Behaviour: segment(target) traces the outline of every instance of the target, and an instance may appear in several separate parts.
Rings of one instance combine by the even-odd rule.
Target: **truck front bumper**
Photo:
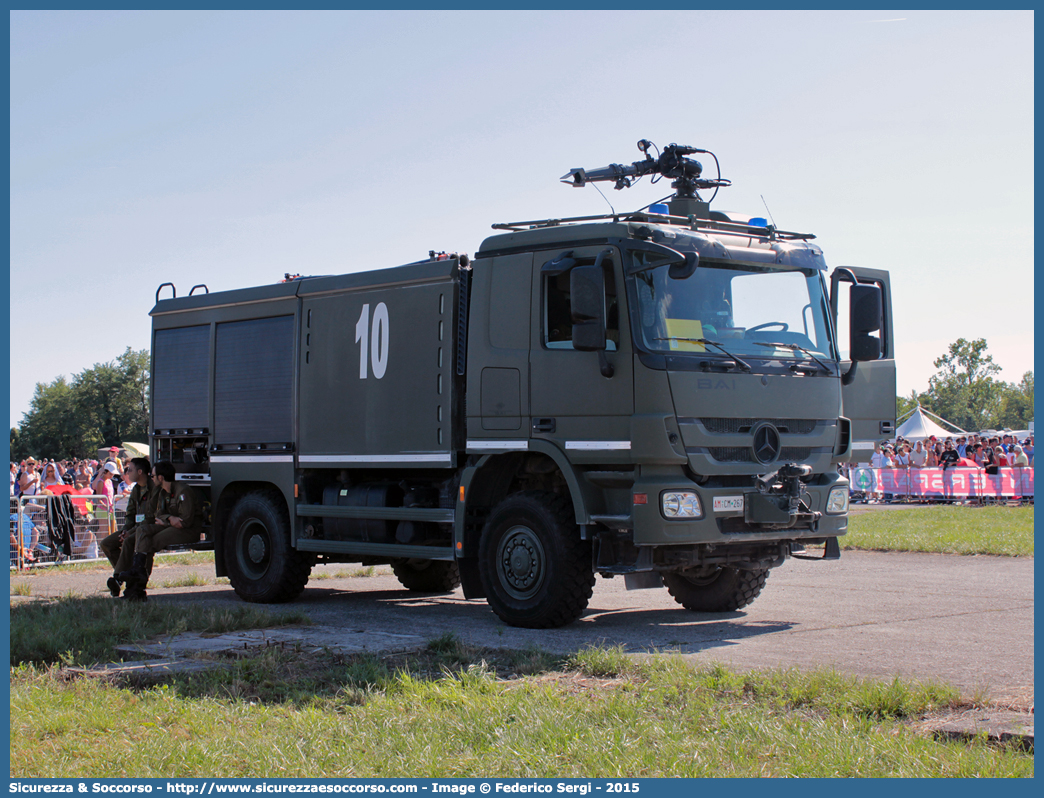
[[[828,474],[803,487],[802,512],[793,526],[783,529],[783,523],[763,523],[751,520],[752,506],[759,504],[753,483],[747,487],[715,487],[713,481],[705,485],[660,474],[638,477],[632,489],[633,544],[637,546],[704,544],[722,545],[830,538],[845,534],[848,526],[847,500],[843,512],[827,512],[831,491],[843,492],[847,496],[848,480],[836,474]],[[703,515],[697,518],[669,518],[664,514],[663,494],[678,492],[696,494]],[[755,509],[753,518],[759,518]]]

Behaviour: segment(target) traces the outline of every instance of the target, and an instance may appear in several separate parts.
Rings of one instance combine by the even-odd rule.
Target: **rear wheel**
[[[237,500],[229,517],[224,536],[225,560],[231,584],[237,594],[246,601],[260,603],[279,603],[294,599],[301,593],[307,583],[314,560],[314,555],[296,551],[291,547],[289,515],[282,495],[275,491],[263,490],[248,493]]]
[[[400,559],[392,561],[391,565],[394,573],[400,582],[407,590],[415,592],[440,593],[451,592],[461,584],[456,562],[435,561],[418,559]]]
[[[577,619],[586,608],[594,585],[590,541],[581,541],[570,499],[549,492],[529,491],[509,496],[495,508],[485,524],[479,546],[479,571],[488,602],[498,617],[510,625],[528,628],[549,628],[563,626]]]
[[[744,570],[728,567],[707,567],[663,574],[663,581],[674,600],[689,610],[707,612],[725,612],[737,610],[750,604],[759,595],[765,584],[769,573],[767,569]]]

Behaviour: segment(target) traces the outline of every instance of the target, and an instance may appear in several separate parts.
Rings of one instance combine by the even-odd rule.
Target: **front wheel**
[[[595,581],[591,561],[591,543],[581,540],[569,499],[549,492],[529,491],[509,496],[495,508],[485,524],[479,546],[479,572],[488,602],[497,616],[510,625],[527,628],[550,628],[563,626],[577,619],[587,607]]]
[[[451,592],[461,584],[456,562],[433,561],[418,559],[398,559],[391,562],[394,574],[406,589],[413,592],[440,593]]]
[[[274,491],[261,490],[245,494],[237,500],[229,517],[224,536],[225,561],[231,584],[237,594],[246,601],[258,603],[279,603],[295,599],[307,584],[315,556],[297,551],[291,547],[289,515],[282,495]]]
[[[744,570],[728,567],[691,568],[678,572],[664,573],[662,577],[667,590],[677,603],[689,610],[707,612],[727,612],[737,610],[750,604],[759,595],[765,584],[769,573],[767,569]]]

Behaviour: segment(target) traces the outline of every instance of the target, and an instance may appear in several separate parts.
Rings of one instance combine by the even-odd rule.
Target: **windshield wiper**
[[[805,354],[819,365],[828,373],[833,374],[832,370],[822,361],[814,355],[811,351],[796,344],[784,343],[772,343],[755,341],[754,344],[766,347],[779,348],[784,348],[793,351],[799,351]]]
[[[740,358],[729,352],[719,343],[715,341],[703,338],[691,338],[672,336],[663,338],[656,338],[653,340],[677,341],[701,344],[704,345],[714,346],[727,356],[733,358],[737,365],[747,372],[752,372],[751,366]]]

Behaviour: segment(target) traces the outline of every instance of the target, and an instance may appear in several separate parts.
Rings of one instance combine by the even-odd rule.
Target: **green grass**
[[[379,571],[375,566],[368,566],[347,570],[342,570],[337,572],[337,578],[370,578],[381,575],[389,575],[393,572],[386,568]]]
[[[31,596],[31,585],[28,581],[24,580],[12,581],[11,584],[11,595],[26,596]]]
[[[930,552],[956,554],[987,554],[1013,556],[1034,556],[1033,525],[1033,507],[944,507],[940,506],[859,513],[850,517],[848,532],[838,540],[843,548],[853,549]]]
[[[156,556],[156,565],[213,565],[214,561],[214,551],[184,551],[182,552],[162,553]]]
[[[208,565],[213,567],[214,555],[212,551],[185,551],[158,554],[155,563],[156,567],[178,565]],[[40,573],[53,572],[96,572],[112,571],[112,565],[104,560],[99,561],[65,561],[60,564],[43,566],[35,570]]]
[[[392,573],[389,569],[378,570],[375,566],[368,566],[351,569],[342,569],[335,572],[328,570],[313,570],[310,576],[310,581],[320,581],[332,579],[361,578],[370,578],[382,575],[388,575]]]
[[[174,578],[166,580],[161,583],[161,587],[166,588],[201,586],[209,584],[210,580],[195,572],[191,572]]]
[[[114,646],[165,634],[173,634],[183,631],[219,632],[306,623],[310,623],[308,616],[301,611],[278,613],[253,607],[240,607],[219,609],[155,603],[130,603],[109,598],[83,598],[71,596],[49,602],[18,604],[10,608],[11,665],[22,663],[50,664],[55,663],[86,665],[115,660]]]
[[[574,668],[587,675],[599,677],[614,677],[633,672],[637,666],[635,662],[628,657],[621,646],[607,648],[591,646],[581,650],[570,658],[569,662]]]
[[[678,657],[654,656],[638,662],[619,649],[589,649],[565,660],[539,651],[515,652],[476,649],[445,635],[416,655],[381,659],[372,655],[349,657],[272,649],[210,673],[114,683],[91,679],[65,680],[57,670],[24,665],[13,669],[11,683],[11,776],[99,777],[111,774],[114,761],[134,776],[287,777],[528,777],[895,776],[1033,776],[1033,756],[983,743],[935,742],[917,730],[921,716],[961,705],[955,690],[939,683],[861,680],[829,671],[734,672],[721,666],[696,666]]]

